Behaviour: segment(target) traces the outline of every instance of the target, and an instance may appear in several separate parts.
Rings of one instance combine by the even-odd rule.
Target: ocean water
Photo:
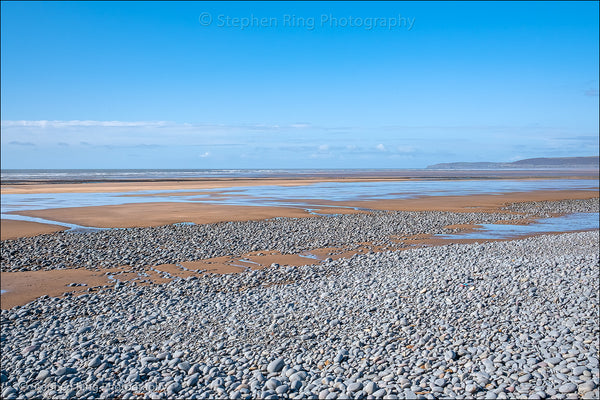
[[[384,175],[396,174],[399,170],[391,170],[379,169],[375,170],[363,169],[43,169],[3,169],[0,174],[3,183],[10,182],[37,181],[58,181],[81,182],[91,181],[138,180],[181,179],[206,178],[251,178],[313,176],[321,176],[325,175],[340,176],[362,174],[371,172]],[[419,170],[400,170],[403,171],[421,171]]]
[[[208,178],[259,178],[314,177],[325,176],[336,177],[361,176],[432,178],[442,177],[447,178],[474,177],[530,177],[573,176],[572,175],[598,177],[598,170],[520,170],[516,169],[504,170],[446,170],[424,169],[1,169],[0,174],[1,183],[8,183],[32,181],[45,182],[61,181],[69,182],[112,181],[179,179]]]

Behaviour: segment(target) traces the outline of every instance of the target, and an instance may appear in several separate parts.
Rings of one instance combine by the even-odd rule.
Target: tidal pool
[[[436,235],[436,237],[444,239],[503,239],[542,233],[557,232],[564,232],[595,229],[599,229],[599,213],[574,213],[561,216],[540,219],[530,224],[524,225],[494,224],[480,224],[481,227],[472,232],[452,234],[447,235],[443,234]]]

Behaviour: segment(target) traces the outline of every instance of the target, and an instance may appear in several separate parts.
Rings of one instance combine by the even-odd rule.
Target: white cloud
[[[329,149],[329,145],[325,144],[321,144],[323,145],[319,145],[318,148],[319,151],[328,151]]]
[[[14,141],[12,141],[8,143],[9,145],[24,146],[35,146],[35,144],[30,142]]]
[[[381,143],[377,145],[376,148],[377,150],[382,151],[386,151],[386,149],[384,145],[385,144],[381,144]]]
[[[69,120],[65,121],[57,120],[2,120],[2,127],[27,127],[50,128],[81,127],[161,127],[169,125],[171,123],[164,121],[106,121],[84,120]]]
[[[210,157],[211,153],[209,152],[205,152],[201,154],[199,154],[200,159],[201,158],[205,158]]]
[[[291,124],[290,127],[292,128],[301,129],[306,128],[310,128],[311,126],[310,124],[304,123],[298,123],[294,124]]]

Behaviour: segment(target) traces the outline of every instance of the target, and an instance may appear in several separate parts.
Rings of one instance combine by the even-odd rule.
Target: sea
[[[378,175],[393,175],[403,171],[421,171],[417,169],[412,170],[380,169],[2,169],[1,174],[1,179],[3,183],[34,181],[49,181],[84,182],[95,181],[160,180],[206,178],[274,178],[320,176],[343,176],[362,175],[372,173]]]
[[[576,170],[554,169],[524,170],[513,169],[507,170],[441,170],[422,168],[413,169],[1,169],[0,174],[0,180],[5,184],[28,182],[86,182],[109,181],[162,180],[206,178],[275,178],[308,177],[345,177],[360,176],[426,178],[447,178],[484,177],[491,178],[514,177],[558,177],[575,175],[580,176],[598,177],[598,170]]]

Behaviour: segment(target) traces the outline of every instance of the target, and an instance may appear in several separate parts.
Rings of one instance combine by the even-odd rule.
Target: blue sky
[[[598,154],[599,118],[598,110],[599,40],[598,2],[434,3],[270,3],[59,2],[55,3],[1,2],[1,168],[418,168],[440,162],[467,161],[504,161],[543,156],[585,156]]]

